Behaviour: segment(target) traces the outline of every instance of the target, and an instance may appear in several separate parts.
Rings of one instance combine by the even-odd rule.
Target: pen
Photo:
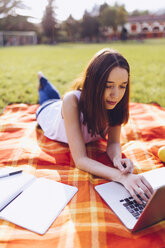
[[[17,174],[22,173],[22,170],[17,170],[19,171],[16,171],[8,173],[4,173],[0,174],[0,178],[12,176]]]

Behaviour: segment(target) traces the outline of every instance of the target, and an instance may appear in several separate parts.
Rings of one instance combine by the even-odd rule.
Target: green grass
[[[0,111],[9,103],[23,102],[26,103],[37,103],[38,98],[37,89],[38,85],[36,73],[41,70],[59,90],[62,95],[70,86],[72,82],[81,72],[86,66],[90,58],[100,49],[107,47],[111,47],[118,50],[120,52],[126,57],[130,64],[131,70],[131,101],[147,103],[156,102],[165,108],[165,39],[145,40],[143,43],[133,42],[119,43],[121,42],[101,44],[59,44],[55,46],[33,46],[0,48]]]

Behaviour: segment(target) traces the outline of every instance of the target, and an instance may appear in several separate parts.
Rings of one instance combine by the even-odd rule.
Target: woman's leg
[[[40,71],[38,74],[39,82],[39,101],[40,105],[49,100],[54,99],[60,99],[60,95],[58,91],[55,86],[50,83],[43,75]]]

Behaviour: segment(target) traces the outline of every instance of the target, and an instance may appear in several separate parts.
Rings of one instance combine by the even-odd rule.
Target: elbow
[[[75,164],[76,168],[80,169],[81,170],[85,170],[85,158],[83,157],[79,158],[75,161]]]

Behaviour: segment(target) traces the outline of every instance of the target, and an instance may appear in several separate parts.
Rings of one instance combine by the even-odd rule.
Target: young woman
[[[127,123],[129,115],[129,103],[130,69],[127,60],[119,53],[110,49],[103,49],[94,56],[88,65],[82,77],[77,80],[73,90],[65,94],[62,101],[58,92],[55,87],[51,85],[41,72],[38,74],[40,82],[39,89],[39,100],[41,105],[37,111],[37,120],[45,135],[50,139],[68,143],[76,167],[97,176],[123,184],[137,202],[141,204],[141,200],[137,197],[137,193],[147,202],[153,191],[152,187],[143,176],[132,174],[133,168],[133,164],[131,160],[127,158],[122,158],[121,153],[120,139],[121,125]],[[114,169],[92,159],[87,156],[85,144],[102,138],[106,139],[107,136],[107,153],[114,166]]]

